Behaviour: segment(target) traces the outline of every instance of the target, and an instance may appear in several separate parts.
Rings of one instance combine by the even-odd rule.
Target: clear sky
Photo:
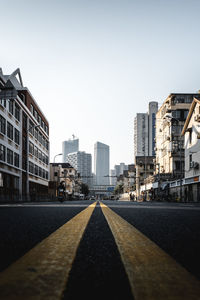
[[[110,145],[110,168],[121,162],[128,164],[133,163],[133,123],[136,112],[147,112],[149,101],[157,101],[161,104],[171,92],[197,92],[200,88],[200,0],[65,0],[0,0],[0,65],[3,69],[4,74],[9,74],[19,67],[21,72],[24,85],[28,87],[50,123],[51,162],[55,154],[62,152],[62,141],[66,140],[74,134],[79,138],[80,150],[94,154],[94,142],[98,141]]]

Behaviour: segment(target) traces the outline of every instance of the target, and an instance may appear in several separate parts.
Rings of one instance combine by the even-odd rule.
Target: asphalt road
[[[98,202],[87,225],[77,250],[68,278],[62,299],[77,299],[81,297],[89,299],[135,299],[131,289],[126,271],[113,235]],[[101,201],[114,211],[114,212],[136,228],[172,257],[200,281],[200,262],[199,258],[200,248],[200,206],[191,204],[159,203],[140,203],[113,201]],[[73,201],[75,202],[55,203],[49,203],[29,204],[10,206],[0,206],[0,269],[2,272],[35,246],[62,226],[78,214],[86,209],[92,202],[90,201]]]

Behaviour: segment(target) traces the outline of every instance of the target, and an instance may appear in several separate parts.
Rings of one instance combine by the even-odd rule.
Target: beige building
[[[50,166],[50,174],[49,193],[53,196],[57,195],[56,194],[57,188],[61,182],[64,183],[65,188],[66,192],[66,196],[75,196],[80,194],[81,185],[81,181],[75,168],[74,168],[68,163],[51,163]]]
[[[171,176],[168,178],[172,180],[180,178],[184,176],[184,140],[183,135],[181,138],[181,133],[190,107],[194,97],[200,94],[187,94],[171,93],[167,98],[162,105],[158,111],[156,117],[156,170],[156,174],[161,173],[167,173]]]

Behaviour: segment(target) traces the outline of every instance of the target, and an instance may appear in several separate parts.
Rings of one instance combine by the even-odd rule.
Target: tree
[[[114,191],[114,194],[119,194],[123,193],[123,184],[119,184],[115,187]]]
[[[82,183],[81,186],[81,193],[85,195],[86,197],[89,193],[89,188],[87,184]]]

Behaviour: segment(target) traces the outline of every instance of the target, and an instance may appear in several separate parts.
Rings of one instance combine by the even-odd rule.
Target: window
[[[48,171],[45,171],[46,175],[47,176],[45,176],[48,181]]]
[[[189,154],[189,166],[191,169],[192,158],[192,154]]]
[[[0,144],[0,159],[1,161],[5,161],[5,153],[6,149],[4,145]]]
[[[38,149],[35,145],[34,149],[35,157],[38,158]]]
[[[32,114],[34,113],[34,109],[32,104],[30,104],[30,110]]]
[[[38,167],[39,166],[35,165],[35,175],[38,175]]]
[[[42,177],[42,169],[43,168],[39,167],[39,176]]]
[[[35,129],[35,137],[38,141],[38,129]]]
[[[6,122],[5,118],[3,118],[0,114],[0,132],[4,134],[6,133]]]
[[[192,141],[192,130],[189,130],[189,142],[191,145]]]
[[[14,154],[14,166],[19,167],[19,154],[15,153]]]
[[[9,100],[9,111],[12,115],[14,112],[14,105],[13,100]]]
[[[19,108],[18,104],[15,103],[15,117],[19,122],[20,120],[20,106]]]
[[[7,163],[11,164],[12,166],[13,164],[13,151],[9,149],[7,149]]]
[[[13,127],[8,121],[7,123],[7,133],[8,139],[9,137],[12,141],[13,139]]]
[[[15,135],[14,139],[15,143],[19,145],[20,143],[19,138],[20,140],[20,135],[19,131],[15,128]]]
[[[34,155],[34,147],[33,143],[29,142],[29,153],[33,155]]]
[[[34,125],[32,121],[29,121],[29,131],[33,136],[34,132]]]
[[[38,151],[38,157],[41,162],[42,160],[42,153],[39,149]]]
[[[34,172],[34,164],[31,162],[29,162],[29,172],[33,174]]]
[[[175,172],[176,170],[180,171],[180,161],[175,161]]]

